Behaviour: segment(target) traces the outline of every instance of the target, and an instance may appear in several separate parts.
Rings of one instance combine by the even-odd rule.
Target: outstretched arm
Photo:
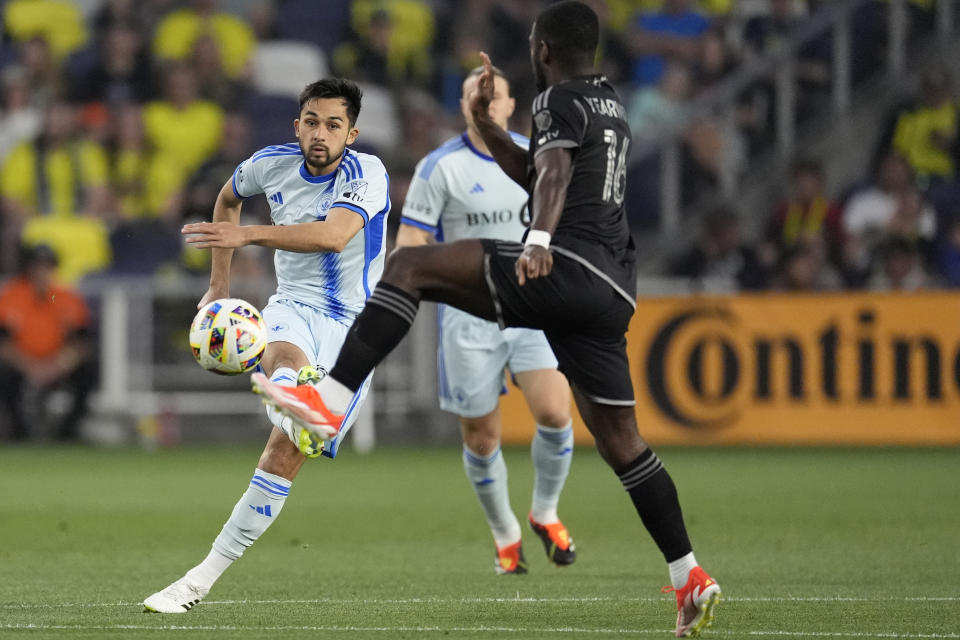
[[[256,245],[299,253],[328,252],[340,253],[365,224],[363,218],[351,210],[336,207],[331,209],[324,220],[287,225],[249,225],[241,226],[231,223],[197,223],[184,226],[183,233],[190,234],[186,241],[198,248],[234,248],[246,245]]]
[[[527,173],[527,151],[515,143],[509,133],[493,121],[489,114],[489,105],[493,98],[494,88],[494,75],[490,59],[486,53],[480,52],[484,68],[479,78],[476,91],[470,98],[470,109],[474,120],[474,124],[497,163],[508,176],[526,189],[530,188]]]
[[[550,238],[556,228],[564,207],[566,196],[572,173],[572,157],[569,149],[557,147],[544,150],[536,155],[535,162],[537,177],[532,200],[533,204],[532,222],[528,234],[525,249],[518,259],[515,266],[518,282],[522,286],[526,280],[548,275],[552,269],[553,258],[548,248]]]
[[[203,222],[184,225],[181,232],[187,236],[186,242],[196,248],[213,250],[213,259],[211,283],[229,283],[229,270],[233,249],[247,245],[258,245],[281,250],[304,253],[325,251],[339,253],[364,226],[364,219],[354,211],[341,207],[332,207],[324,220],[290,225],[250,225],[242,226],[238,225],[241,202],[234,194],[232,185],[229,180],[220,192],[214,209],[213,222]]]
[[[230,277],[230,269],[234,247],[221,246],[213,249],[211,256],[211,274],[208,290],[198,304],[198,308],[202,308],[206,304],[216,299],[229,297]],[[241,213],[242,201],[234,192],[231,178],[222,188],[215,203],[213,211],[213,225],[219,224],[238,225]],[[187,228],[198,225],[185,225],[182,232],[187,234]],[[191,244],[192,238],[188,237],[186,241]],[[212,223],[203,223],[207,225]]]
[[[357,212],[341,207],[334,207],[328,213],[325,220],[289,225],[238,225],[242,201],[234,192],[232,180],[228,180],[219,194],[214,208],[213,221],[183,225],[182,232],[186,236],[186,242],[196,248],[212,250],[210,287],[197,307],[201,307],[206,303],[229,295],[230,265],[234,249],[247,245],[257,245],[294,252],[340,252],[364,226],[364,220]]]

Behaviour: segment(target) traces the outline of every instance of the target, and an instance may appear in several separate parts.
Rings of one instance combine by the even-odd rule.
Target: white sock
[[[272,382],[286,386],[295,386],[297,381],[298,372],[288,367],[278,367],[273,373],[270,378]]]
[[[346,411],[353,399],[354,392],[344,385],[328,375],[314,385],[320,394],[326,407],[332,412],[339,415],[344,415]]]
[[[520,525],[509,504],[507,481],[507,469],[502,457],[500,447],[488,456],[480,456],[464,445],[463,452],[463,462],[465,471],[483,508],[497,546],[501,548],[517,542],[521,537]]]
[[[672,586],[678,590],[682,588],[686,585],[690,571],[698,565],[693,552],[691,552],[680,558],[668,564]]]
[[[540,524],[549,524],[559,521],[557,510],[558,501],[571,465],[573,450],[572,421],[560,429],[537,425],[536,433],[531,444],[531,458],[534,464],[535,476],[532,505],[530,513],[532,518]]]
[[[231,561],[238,559],[266,530],[274,521],[282,509],[292,483],[283,477],[268,473],[258,468],[255,472],[246,491],[236,505],[230,517],[213,543],[213,550]]]
[[[291,368],[285,367],[280,367],[275,370],[270,378],[272,382],[286,386],[291,386],[296,385],[297,377],[298,373]],[[289,425],[284,425],[284,421],[290,422],[281,412],[271,405],[267,404],[265,408],[267,416],[271,424],[285,432],[292,438],[289,433]]]
[[[215,549],[211,549],[206,558],[198,565],[188,571],[185,577],[193,584],[205,588],[209,590],[217,580],[233,562],[234,560],[223,555]]]

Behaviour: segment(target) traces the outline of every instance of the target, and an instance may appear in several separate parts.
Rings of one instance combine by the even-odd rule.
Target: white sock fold
[[[698,565],[693,552],[691,552],[678,559],[668,563],[668,568],[670,573],[671,583],[674,588],[679,590],[686,585],[690,571]]]
[[[535,473],[534,487],[530,515],[539,524],[549,524],[559,521],[557,505],[571,465],[573,452],[573,435],[572,421],[560,429],[538,425],[531,446],[531,458],[533,462]]]
[[[344,415],[353,399],[354,392],[344,385],[328,375],[314,385],[320,394],[326,407],[332,412],[339,415]]]
[[[521,537],[520,524],[510,506],[507,482],[507,470],[499,447],[487,456],[482,456],[472,451],[464,444],[463,451],[463,463],[466,474],[483,508],[497,546],[501,548],[517,542]]]
[[[209,590],[219,578],[234,561],[234,560],[223,555],[215,549],[211,549],[206,558],[198,565],[188,571],[185,577],[193,584]]]
[[[270,404],[265,404],[265,410],[268,418],[272,425],[276,427],[293,439],[290,433],[289,417],[288,419],[278,410]],[[297,377],[297,372],[288,367],[280,367],[275,370],[270,378],[272,382],[285,386],[292,386],[296,385]]]

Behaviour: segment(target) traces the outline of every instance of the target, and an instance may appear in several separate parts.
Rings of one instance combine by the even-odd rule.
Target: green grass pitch
[[[363,457],[347,449],[336,461],[308,461],[277,523],[221,580],[198,608],[177,617],[143,613],[138,603],[200,560],[249,480],[259,452],[252,448],[175,450],[156,453],[39,447],[0,450],[0,638],[508,638],[671,638],[676,608],[658,589],[669,581],[662,561],[614,476],[591,448],[578,448],[560,511],[577,542],[578,562],[562,570],[549,565],[538,540],[525,529],[525,551],[532,571],[526,576],[496,576],[493,571],[493,542],[464,476],[457,449],[384,449]],[[726,594],[707,638],[960,638],[960,449],[687,449],[663,448],[659,452],[678,485],[698,559],[719,582]],[[531,472],[527,450],[507,449],[514,509],[522,519],[529,503]]]

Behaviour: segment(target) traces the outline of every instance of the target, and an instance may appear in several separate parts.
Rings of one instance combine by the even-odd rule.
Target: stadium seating
[[[325,54],[321,48],[316,45],[306,42],[287,40],[261,42],[256,51],[251,64],[253,86],[262,94],[291,97],[296,99],[306,83],[327,76],[329,72]]]

